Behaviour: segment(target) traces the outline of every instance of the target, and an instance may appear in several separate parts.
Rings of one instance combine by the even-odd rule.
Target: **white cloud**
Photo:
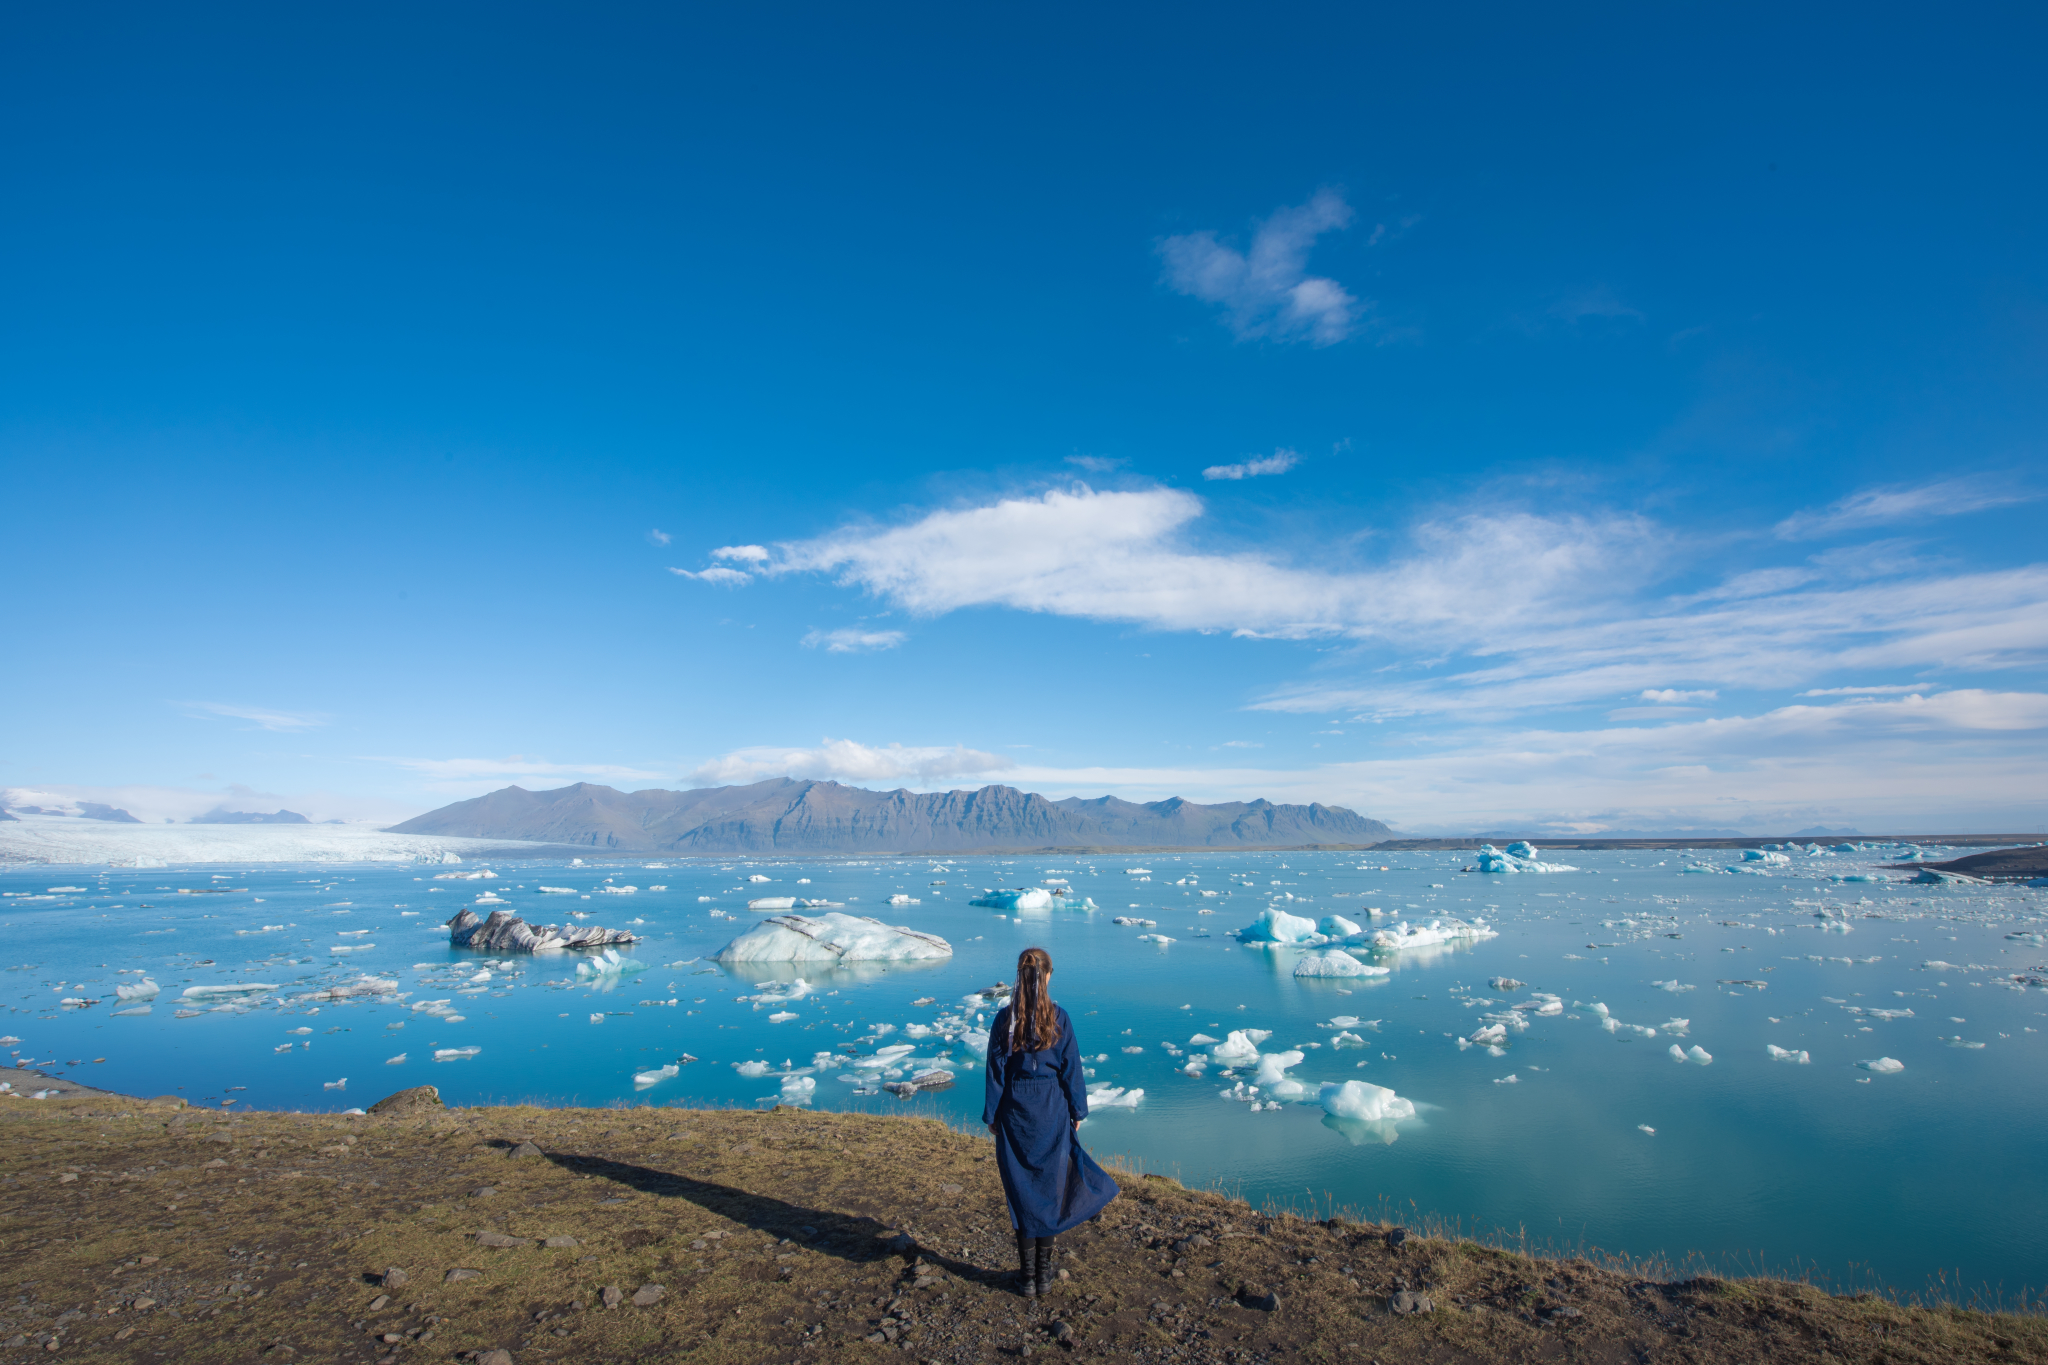
[[[1834,687],[1809,689],[1799,693],[1800,697],[1869,696],[1926,693],[1938,690],[1943,686],[1938,683],[1915,683],[1911,684],[1890,684],[1861,687]]]
[[[1255,458],[1239,464],[1211,466],[1204,469],[1201,474],[1205,480],[1237,480],[1284,473],[1296,466],[1302,457],[1292,449],[1280,448],[1271,456]]]
[[[653,544],[660,546],[665,546],[671,543],[673,538],[670,534],[656,528],[650,530],[647,534],[647,539]]]
[[[179,702],[174,704],[205,715],[250,721],[259,729],[276,732],[298,732],[322,727],[329,723],[329,718],[323,714],[292,712],[205,702]]]
[[[715,566],[699,571],[691,571],[671,566],[668,571],[678,576],[727,587],[737,587],[748,583],[752,580],[748,573],[720,566]]]
[[[1065,456],[1065,462],[1078,468],[1093,473],[1110,473],[1126,464],[1123,459],[1084,455]]]
[[[770,558],[770,553],[764,546],[748,544],[719,547],[711,551],[711,558],[722,560],[734,560],[746,562],[763,562]]]
[[[1777,524],[1776,533],[1782,539],[1807,539],[1843,531],[1927,518],[1956,515],[2034,500],[2041,494],[1986,477],[1967,477],[1920,485],[1899,485],[1864,490],[1824,507],[1794,514]]]
[[[1308,255],[1320,234],[1349,225],[1353,212],[1337,192],[1325,189],[1303,206],[1280,209],[1256,229],[1250,249],[1244,254],[1218,241],[1214,232],[1206,231],[1166,238],[1158,247],[1165,264],[1165,281],[1178,292],[1223,307],[1228,325],[1239,338],[1306,339],[1316,346],[1332,345],[1349,337],[1358,325],[1361,303],[1334,280],[1306,274]]]
[[[1714,699],[1718,698],[1718,690],[1684,690],[1665,688],[1667,689],[1645,689],[1640,693],[1639,700],[1645,702],[1671,704]]]
[[[698,786],[753,783],[770,777],[784,776],[852,782],[903,781],[926,783],[956,777],[1004,772],[1015,767],[1014,761],[1004,756],[956,745],[951,747],[868,746],[853,741],[826,739],[816,748],[751,747],[735,750],[701,765],[689,775],[689,781]]]
[[[894,630],[867,630],[849,627],[827,631],[811,630],[799,642],[806,648],[824,647],[827,652],[836,653],[872,652],[896,648],[908,638],[905,632]]]

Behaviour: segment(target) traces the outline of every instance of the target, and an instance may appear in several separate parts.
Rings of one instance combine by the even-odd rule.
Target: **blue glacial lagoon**
[[[0,913],[11,946],[4,1048],[20,1063],[111,1090],[257,1108],[341,1110],[429,1082],[452,1104],[809,1104],[978,1122],[982,1087],[971,1031],[1023,946],[1044,945],[1100,1084],[1143,1093],[1134,1104],[1100,1109],[1082,1131],[1093,1152],[1263,1201],[1428,1215],[1544,1250],[1589,1247],[1733,1271],[1814,1271],[1840,1285],[1923,1293],[1935,1279],[2012,1296],[2048,1284],[2048,1108],[2042,890],[1840,881],[1897,855],[1869,850],[1804,857],[1748,875],[1689,871],[1690,853],[1567,853],[1577,872],[1477,875],[1471,854],[1192,854],[1095,859],[754,859],[636,862],[6,869]],[[956,951],[944,962],[850,971],[718,967],[711,955],[756,920],[747,899],[808,897],[945,937]],[[1385,977],[1297,978],[1300,949],[1249,947],[1234,935],[1273,906],[1312,919],[1334,914],[1368,926],[1482,919],[1498,936],[1376,958]],[[591,975],[588,952],[519,957],[450,949],[443,921],[487,895],[534,921],[630,928],[629,971]],[[1188,1065],[1240,1029],[1267,1055],[1299,1050],[1302,1095],[1270,1104],[1247,1092],[1257,1068]],[[1331,1117],[1316,1100],[1320,1083],[1352,1080],[1389,1088],[1416,1106],[1414,1117],[1373,1123]],[[1042,885],[1055,877],[1097,907],[1002,914],[967,904],[989,887]],[[876,1083],[941,1064],[961,1083],[901,1101]],[[436,880],[489,866],[495,880]]]

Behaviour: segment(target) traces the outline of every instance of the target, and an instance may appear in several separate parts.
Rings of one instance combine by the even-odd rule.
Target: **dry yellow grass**
[[[1,1338],[12,1354],[145,1361],[441,1361],[500,1350],[525,1361],[980,1361],[1049,1353],[1186,1361],[2028,1361],[2048,1363],[2048,1324],[2037,1318],[1912,1308],[1758,1279],[1649,1284],[1585,1262],[1537,1260],[1462,1241],[1415,1237],[1394,1249],[1384,1228],[1275,1216],[1156,1177],[1122,1176],[1126,1197],[1062,1244],[1067,1278],[1046,1303],[1029,1304],[1010,1289],[1014,1258],[988,1142],[929,1120],[797,1111],[469,1109],[355,1118],[279,1113],[213,1114],[95,1096],[9,1103],[0,1113]],[[1388,1305],[1402,1290],[1427,1295],[1433,1311],[1396,1315]],[[378,1283],[391,1266],[406,1272],[402,1287]]]

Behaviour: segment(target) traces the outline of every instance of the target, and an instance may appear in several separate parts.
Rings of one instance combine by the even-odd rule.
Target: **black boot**
[[[1056,1277],[1056,1250],[1054,1237],[1036,1238],[1035,1247],[1036,1264],[1034,1277],[1036,1293],[1041,1296],[1049,1294]]]
[[[1039,1259],[1035,1240],[1023,1233],[1020,1229],[1017,1233],[1017,1244],[1020,1263],[1019,1278],[1020,1293],[1028,1299],[1035,1298],[1039,1291],[1038,1272]]]

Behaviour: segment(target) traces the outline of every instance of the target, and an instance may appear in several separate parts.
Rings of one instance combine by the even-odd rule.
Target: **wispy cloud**
[[[1925,693],[1941,689],[1941,683],[1914,683],[1910,684],[1891,684],[1857,687],[1833,687],[1808,689],[1797,695],[1807,698],[1839,696],[1871,696]]]
[[[1088,455],[1072,455],[1064,458],[1067,464],[1091,473],[1110,473],[1120,468],[1126,463],[1123,459]]]
[[[292,712],[208,702],[178,702],[171,704],[184,708],[190,713],[251,722],[256,728],[268,731],[289,733],[321,728],[329,723],[329,717],[319,713]]]
[[[811,630],[799,642],[806,648],[823,648],[830,653],[850,653],[884,651],[899,646],[909,637],[905,632],[897,630],[868,630],[852,627],[827,631]]]
[[[1225,480],[1232,481],[1285,473],[1300,463],[1302,457],[1292,449],[1280,448],[1269,456],[1254,458],[1242,463],[1207,467],[1201,472],[1204,480]]]
[[[711,551],[711,557],[720,560],[748,562],[765,562],[770,556],[770,552],[763,546],[751,544],[718,547]]]
[[[1360,302],[1333,279],[1307,275],[1307,258],[1318,236],[1348,226],[1354,214],[1339,193],[1325,188],[1304,205],[1280,209],[1257,228],[1248,252],[1221,243],[1212,230],[1168,237],[1157,248],[1165,263],[1164,281],[1176,291],[1223,308],[1227,324],[1240,339],[1307,340],[1318,347],[1341,342],[1356,331],[1362,309]]]
[[[950,778],[1004,772],[1017,766],[1009,757],[958,745],[945,747],[890,745],[874,747],[852,741],[826,738],[816,748],[780,748],[765,746],[737,749],[701,765],[688,776],[694,785],[743,784],[778,776],[856,782],[879,781],[933,782]]]
[[[1780,538],[1790,540],[1815,538],[1844,531],[1930,518],[1950,516],[2035,500],[2041,495],[2036,491],[2014,487],[2009,482],[1985,477],[1968,477],[1917,485],[1897,485],[1863,490],[1819,509],[1802,511],[1781,521],[1774,530]]]
[[[1417,524],[1376,564],[1288,563],[1269,550],[1204,548],[1195,541],[1205,504],[1191,491],[1161,488],[1100,492],[1079,486],[930,513],[901,526],[854,528],[783,546],[761,573],[822,572],[922,616],[987,605],[1170,630],[1226,631],[1265,638],[1351,640],[1359,649],[1328,661],[1319,677],[1273,689],[1254,705],[1279,711],[1480,717],[1545,708],[1605,705],[1619,695],[1808,687],[1847,670],[2004,669],[2048,661],[2048,564],[1966,574],[1893,555],[1818,555],[1792,573],[1737,572],[1740,589],[1658,596],[1657,584],[1698,568],[1685,536],[1636,515],[1544,515],[1509,510]],[[1373,672],[1342,678],[1347,657],[1370,656]]]
[[[650,543],[659,546],[666,546],[670,544],[673,538],[670,534],[657,528],[647,531],[647,538]]]
[[[746,572],[716,565],[700,571],[692,571],[671,566],[668,571],[678,576],[726,587],[736,587],[749,583],[752,577]]]
[[[1685,690],[1665,688],[1666,689],[1646,689],[1640,693],[1639,700],[1650,703],[1671,704],[1716,699],[1719,695],[1717,690]]]

